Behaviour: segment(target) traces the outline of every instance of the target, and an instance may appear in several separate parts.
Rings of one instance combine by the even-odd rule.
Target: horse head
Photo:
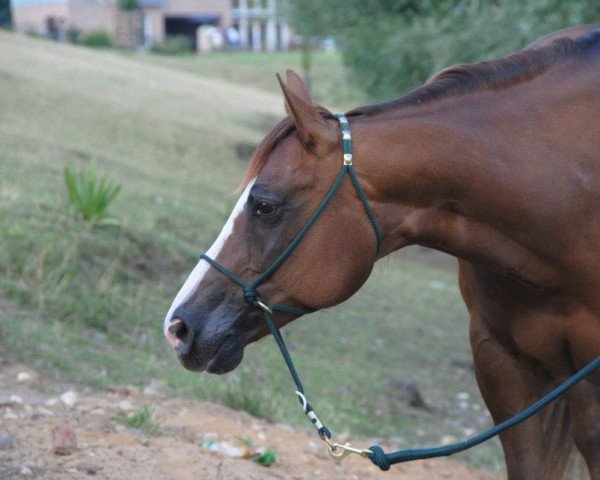
[[[261,142],[249,166],[243,185],[243,191],[228,220],[206,255],[245,282],[250,282],[264,271],[287,247],[320,204],[339,174],[342,163],[342,133],[337,119],[327,110],[313,103],[305,85],[297,74],[288,70],[286,84],[278,77],[289,116],[278,124]],[[368,277],[373,267],[376,238],[352,183],[347,179],[341,185],[319,218],[284,263],[258,286],[254,294],[270,304],[283,304],[307,311],[313,311],[340,303],[358,290]],[[191,370],[224,373],[232,370],[241,362],[245,346],[267,335],[268,329],[260,309],[245,299],[243,289],[202,258],[175,298],[165,318],[164,333],[184,367]],[[299,313],[286,312],[275,315],[275,324],[280,327],[299,317]]]

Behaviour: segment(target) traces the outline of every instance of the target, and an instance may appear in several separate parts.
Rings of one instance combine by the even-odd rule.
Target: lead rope
[[[403,450],[387,453],[378,445],[374,445],[367,449],[354,448],[348,443],[341,445],[332,441],[332,432],[320,420],[307,399],[303,385],[284,340],[272,317],[274,311],[296,315],[303,315],[312,312],[297,307],[264,303],[256,289],[274,273],[291,254],[329,203],[348,173],[373,228],[376,238],[376,257],[379,253],[381,245],[381,234],[378,224],[352,165],[353,158],[351,134],[348,121],[344,115],[336,114],[342,130],[343,165],[334,183],[308,221],[286,248],[263,273],[250,283],[244,281],[234,273],[203,253],[200,257],[243,289],[243,295],[246,302],[262,310],[268,327],[278,346],[297,389],[296,393],[305,413],[317,431],[319,437],[328,444],[328,452],[331,457],[340,460],[353,452],[369,459],[383,471],[387,471],[392,464],[415,460],[452,455],[477,445],[522,422],[537,413],[600,366],[600,356],[538,401],[507,420],[467,440],[450,445],[427,448]]]

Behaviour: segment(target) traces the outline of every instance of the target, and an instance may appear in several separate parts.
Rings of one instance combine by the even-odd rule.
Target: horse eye
[[[254,215],[267,216],[271,215],[276,212],[276,207],[272,204],[265,201],[260,201],[255,204],[253,211]]]

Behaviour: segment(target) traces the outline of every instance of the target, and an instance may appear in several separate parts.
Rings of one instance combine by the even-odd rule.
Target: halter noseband
[[[381,233],[375,216],[370,206],[353,167],[353,159],[352,138],[348,119],[342,114],[336,114],[342,133],[343,164],[335,181],[319,205],[302,228],[283,251],[264,272],[260,274],[252,281],[248,283],[213,259],[204,254],[199,257],[206,261],[213,267],[243,289],[243,297],[246,302],[262,310],[267,324],[280,349],[288,368],[297,388],[297,394],[304,412],[309,418],[315,427],[320,437],[328,443],[330,454],[335,458],[342,458],[351,452],[358,453],[364,456],[373,454],[370,450],[358,450],[346,445],[335,444],[331,440],[332,435],[330,430],[320,421],[306,398],[303,386],[281,334],[272,320],[272,315],[274,311],[298,315],[312,313],[308,310],[292,306],[264,303],[256,288],[266,281],[283,263],[292,253],[330,202],[346,176],[349,176],[373,228],[376,238],[376,248],[375,257],[379,254],[381,243]]]

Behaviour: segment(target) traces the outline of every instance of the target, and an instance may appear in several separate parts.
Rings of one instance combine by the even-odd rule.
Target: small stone
[[[36,409],[36,413],[41,416],[54,416],[54,412],[53,412],[50,410],[43,407],[39,407]]]
[[[143,390],[143,394],[147,396],[162,396],[166,395],[168,387],[167,383],[163,380],[153,379]]]
[[[446,435],[442,437],[440,443],[445,446],[445,445],[449,445],[454,443],[457,441],[456,437],[450,435]]]
[[[121,396],[128,396],[132,393],[131,389],[127,386],[123,386],[117,385],[115,386],[111,386],[107,388],[109,392],[117,394]]]
[[[132,403],[127,400],[124,400],[120,402],[117,405],[120,410],[126,411],[130,411],[134,409],[134,407]]]
[[[33,470],[27,466],[26,465],[22,465],[20,469],[20,475],[27,477],[32,477],[33,475]]]
[[[78,395],[77,392],[71,390],[64,393],[59,397],[61,401],[65,406],[69,407],[73,407],[76,403],[78,399]]]
[[[52,431],[53,437],[53,450],[56,455],[71,455],[77,448],[77,441],[75,433],[69,425],[65,424],[57,425]]]
[[[18,395],[14,394],[9,397],[10,401],[14,404],[20,404],[23,402],[22,397],[21,397]]]
[[[45,405],[50,407],[54,406],[58,404],[60,400],[57,398],[53,397],[48,399],[44,402],[45,404]]]
[[[3,417],[4,419],[13,420],[20,418],[9,408],[7,408],[5,413]]]
[[[5,450],[12,449],[14,446],[14,440],[12,436],[7,432],[2,432],[4,433],[0,433],[0,450]]]
[[[107,335],[104,333],[95,331],[93,335],[94,340],[99,343],[105,343],[107,340]]]
[[[468,392],[460,392],[456,394],[456,398],[459,400],[467,400],[471,397],[470,396]]]
[[[18,373],[16,378],[18,382],[27,382],[33,380],[33,376],[28,372],[23,371]]]
[[[429,409],[415,381],[411,380],[396,379],[391,382],[396,398],[404,402],[406,402],[411,406],[416,408]]]
[[[81,464],[77,465],[77,470],[80,472],[84,472],[88,474],[89,475],[97,475],[100,468],[92,463],[79,463]]]

